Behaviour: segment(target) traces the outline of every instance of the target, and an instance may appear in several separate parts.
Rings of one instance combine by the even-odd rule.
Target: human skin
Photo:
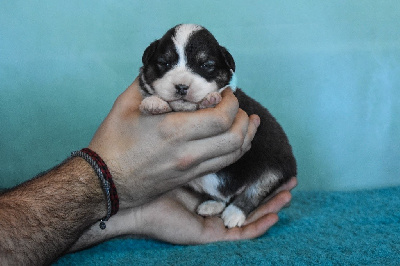
[[[217,171],[234,162],[250,149],[252,140],[260,121],[257,115],[249,116],[239,108],[237,100],[231,90],[224,90],[221,102],[215,107],[192,112],[181,113],[177,112],[154,116],[147,116],[140,113],[138,107],[142,98],[138,90],[138,81],[136,80],[116,100],[112,109],[95,134],[88,147],[101,156],[110,169],[120,200],[120,216],[131,212],[141,219],[158,219],[151,215],[155,207],[163,206],[179,199],[166,197],[175,193],[175,189],[197,177]],[[3,264],[48,264],[70,249],[85,231],[106,215],[106,201],[98,179],[90,165],[83,158],[71,158],[45,173],[5,193],[0,196],[0,256]],[[141,223],[143,228],[136,229],[151,236],[157,231],[155,227],[149,231],[146,223]],[[168,232],[164,232],[165,237],[156,236],[168,242]],[[172,238],[169,242],[178,242]]]
[[[101,230],[97,223],[87,230],[69,251],[71,252],[83,249],[113,238],[121,236],[140,237],[153,238],[171,243],[187,245],[192,244],[202,244],[219,241],[230,241],[256,238],[262,235],[278,221],[278,212],[290,203],[291,199],[291,195],[290,190],[297,186],[297,178],[293,177],[289,182],[283,185],[268,199],[253,212],[249,216],[242,227],[237,227],[229,229],[225,227],[221,218],[216,216],[204,217],[197,215],[196,208],[201,202],[201,197],[197,194],[185,188],[178,188],[170,192],[165,194],[151,202],[140,207],[128,209],[119,212],[108,221],[106,230]]]
[[[137,79],[133,84],[118,98],[110,114],[99,128],[90,143],[89,147],[98,153],[108,165],[115,180],[121,200],[120,204],[121,208],[138,206],[163,193],[196,177],[219,170],[235,161],[250,149],[252,140],[260,121],[258,116],[254,115],[249,117],[243,110],[239,109],[238,102],[230,89],[223,93],[223,101],[215,108],[210,108],[192,112],[174,112],[162,115],[144,115],[138,110],[142,97],[139,91],[139,85]]]

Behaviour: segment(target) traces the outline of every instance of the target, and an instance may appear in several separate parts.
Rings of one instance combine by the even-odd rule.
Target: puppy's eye
[[[215,65],[216,65],[215,61],[211,60],[209,60],[207,61],[200,66],[201,68],[202,69],[208,72],[211,72],[215,70]]]
[[[170,68],[171,66],[171,64],[163,58],[159,58],[157,61],[157,66],[161,69],[166,68]]]

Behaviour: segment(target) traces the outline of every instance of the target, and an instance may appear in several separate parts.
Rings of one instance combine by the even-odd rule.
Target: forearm
[[[0,196],[0,256],[3,262],[8,262],[12,264],[47,264],[51,262],[70,247],[88,227],[104,216],[106,212],[105,198],[97,177],[89,164],[81,158],[74,158],[68,160],[59,166],[44,175],[27,182]]]

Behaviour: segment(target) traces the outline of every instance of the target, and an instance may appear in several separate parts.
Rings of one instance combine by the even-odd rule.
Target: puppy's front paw
[[[201,101],[199,105],[199,109],[203,109],[207,108],[214,107],[222,100],[220,93],[216,92],[212,92],[208,94],[207,94],[205,98]]]
[[[216,215],[220,213],[224,210],[225,206],[225,203],[221,201],[209,200],[208,200],[199,205],[198,210],[197,208],[197,213],[202,216],[211,216]]]
[[[223,220],[226,227],[230,228],[237,227],[241,227],[245,221],[246,217],[242,210],[241,210],[237,207],[235,205],[231,204],[225,209],[221,216]]]
[[[160,98],[156,96],[149,96],[151,97],[144,98],[141,103],[139,107],[139,108],[142,113],[149,114],[160,114],[165,113],[173,111],[172,110],[168,103]]]

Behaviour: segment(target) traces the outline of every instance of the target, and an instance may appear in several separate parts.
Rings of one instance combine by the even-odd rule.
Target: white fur
[[[185,66],[186,64],[186,58],[184,53],[184,49],[188,40],[190,36],[190,35],[199,30],[203,28],[202,27],[198,25],[192,24],[183,24],[178,26],[175,30],[175,35],[172,40],[173,40],[179,56],[178,66]]]
[[[264,196],[270,192],[273,187],[277,182],[280,178],[280,177],[277,173],[269,171],[260,178],[253,184],[249,187],[247,188],[245,193],[247,193],[249,198],[250,198],[254,197],[250,195],[264,194]]]
[[[242,210],[241,210],[237,207],[235,205],[231,204],[226,208],[222,214],[222,218],[226,227],[231,228],[238,226],[236,227],[241,227],[245,221],[246,217]]]
[[[209,174],[191,181],[187,184],[195,190],[201,193],[206,193],[214,197],[226,202],[229,201],[230,197],[226,197],[221,194],[218,189],[218,188],[220,184],[220,180],[217,176],[217,175],[213,173],[214,174]]]

